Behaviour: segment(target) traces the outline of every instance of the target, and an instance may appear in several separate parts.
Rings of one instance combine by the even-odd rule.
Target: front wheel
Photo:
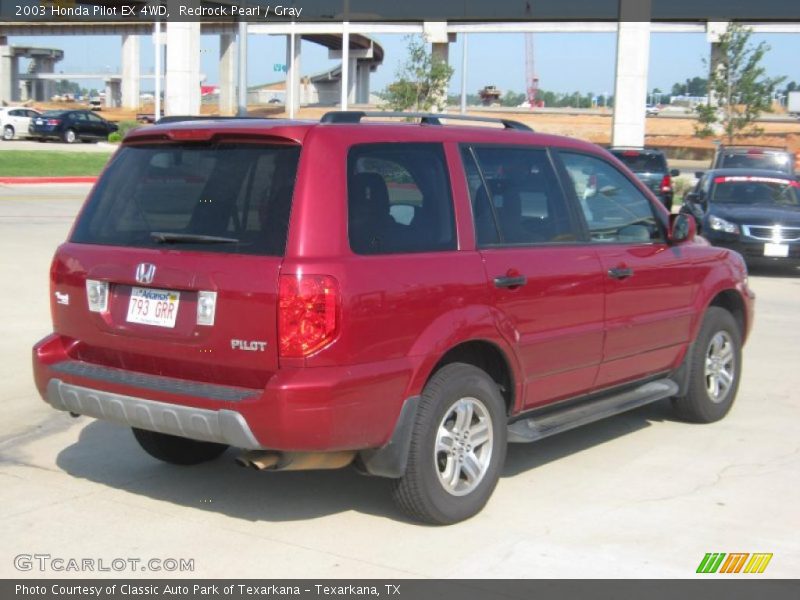
[[[679,417],[690,422],[709,423],[720,420],[729,412],[738,390],[741,371],[741,333],[738,325],[731,313],[721,308],[712,306],[707,310],[699,333],[693,345],[688,358],[689,377],[686,396],[674,399],[674,406]]]
[[[495,489],[506,456],[507,422],[505,404],[496,384],[484,371],[468,364],[451,363],[435,373],[424,389],[416,417],[405,475],[394,482],[393,495],[398,506],[412,518],[431,524],[450,524],[472,517],[482,509]]]
[[[150,456],[167,463],[186,466],[198,464],[216,459],[228,449],[226,445],[217,443],[200,441],[136,428],[132,428],[133,435],[139,444]]]
[[[15,132],[13,127],[10,125],[6,125],[3,129],[2,136],[3,141],[10,141],[14,139]]]

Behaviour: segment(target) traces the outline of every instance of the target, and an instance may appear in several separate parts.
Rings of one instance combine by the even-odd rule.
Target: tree
[[[429,52],[423,40],[417,36],[408,36],[408,58],[405,64],[401,66],[397,73],[397,80],[388,86],[384,96],[387,106],[398,111],[413,109],[418,111],[443,110],[446,106],[448,86],[454,71],[447,63]]]
[[[522,93],[517,93],[509,90],[501,97],[501,105],[505,107],[517,107],[527,101],[526,94]]]
[[[771,112],[772,97],[776,88],[785,78],[770,78],[766,76],[766,69],[760,63],[770,48],[764,41],[753,47],[749,42],[752,30],[732,22],[718,40],[717,59],[711,69],[708,85],[709,100],[708,104],[697,106],[699,124],[695,127],[698,137],[714,135],[719,129],[731,144],[735,135],[759,134],[763,131],[755,125],[755,121],[762,112]]]

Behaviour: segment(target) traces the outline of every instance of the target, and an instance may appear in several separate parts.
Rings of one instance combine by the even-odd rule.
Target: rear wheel
[[[506,453],[507,421],[504,402],[496,384],[485,372],[471,365],[454,363],[441,368],[426,385],[418,409],[410,447],[407,468],[403,477],[394,482],[393,496],[398,506],[412,518],[432,524],[449,524],[472,517],[483,508],[496,486]]]
[[[219,457],[227,449],[226,445],[209,442],[204,442],[136,428],[132,428],[133,435],[139,444],[150,456],[167,463],[179,465],[194,465],[213,460]]]
[[[3,141],[8,141],[13,140],[15,133],[13,126],[7,125],[3,128],[2,137]]]
[[[706,312],[701,329],[692,347],[691,354],[688,358],[689,374],[687,392],[685,396],[674,400],[675,409],[679,417],[690,422],[709,423],[722,419],[729,411],[737,394],[741,370],[741,334],[737,322],[729,312],[721,308],[712,306]]]
[[[63,133],[62,138],[65,143],[71,144],[78,140],[78,137],[75,131],[71,129],[68,129]]]

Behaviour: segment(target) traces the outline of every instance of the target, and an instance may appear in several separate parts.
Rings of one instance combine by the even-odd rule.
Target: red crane
[[[525,75],[526,79],[526,90],[527,98],[530,108],[541,107],[545,106],[543,100],[538,98],[539,86],[539,80],[535,70],[534,49],[534,38],[533,33],[525,33],[525,59],[526,71]]]

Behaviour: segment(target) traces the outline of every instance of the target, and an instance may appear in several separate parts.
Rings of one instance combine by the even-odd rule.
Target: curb
[[[96,183],[97,176],[71,176],[69,177],[0,177],[0,184],[55,184],[86,183]]]

